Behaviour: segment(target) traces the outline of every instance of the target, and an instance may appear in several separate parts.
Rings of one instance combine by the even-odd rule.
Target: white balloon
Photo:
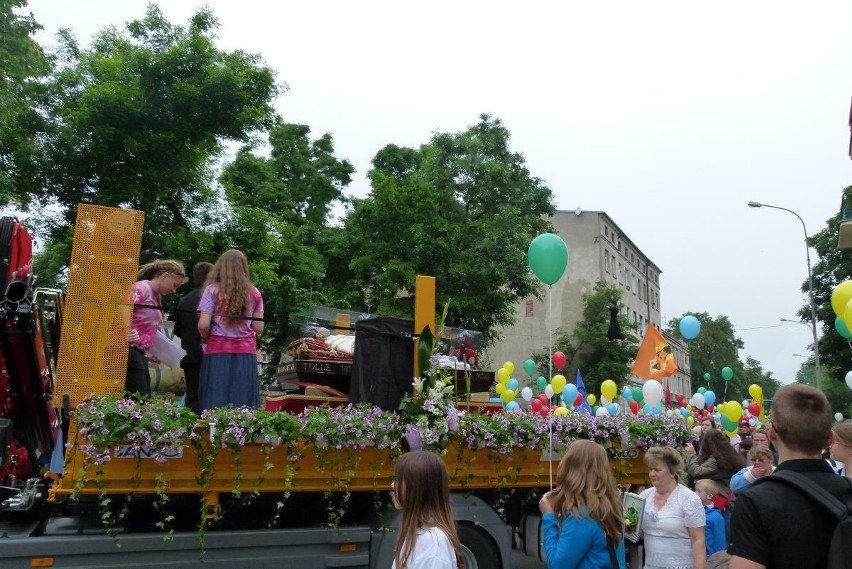
[[[852,388],[852,371],[848,371],[845,377],[845,381],[847,385],[851,390]]]
[[[659,406],[662,400],[663,394],[663,389],[661,384],[656,380],[650,379],[645,381],[642,388],[645,403],[652,407]]]
[[[699,393],[694,393],[692,400],[693,401],[692,406],[700,410],[705,407],[705,398],[703,394]]]
[[[602,395],[601,396],[598,404],[601,406],[608,406],[611,402],[608,400]]]
[[[667,409],[665,413],[668,416],[673,416],[674,412],[673,410],[669,409]]]
[[[747,409],[749,402],[749,400],[745,399],[742,401],[742,405],[743,409]]]
[[[596,412],[596,416],[600,417],[609,415],[609,410],[605,407],[602,406],[598,408]]]
[[[526,386],[521,391],[521,395],[524,400],[528,402],[532,399],[533,393],[532,389],[530,387]]]
[[[842,413],[838,412],[837,411],[834,415],[835,420],[839,422],[840,421],[844,418],[843,417]]]
[[[548,397],[548,399],[553,397],[554,393],[553,387],[549,384],[547,384],[544,391],[546,396]]]

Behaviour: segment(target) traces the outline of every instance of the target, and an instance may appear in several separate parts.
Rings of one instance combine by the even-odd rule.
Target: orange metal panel
[[[129,295],[138,270],[144,212],[84,204],[79,203],[70,263],[61,342],[57,364],[53,406],[60,407],[64,395],[70,395],[71,406],[75,406],[91,393],[119,395],[123,392],[128,353],[126,337],[133,308]]]

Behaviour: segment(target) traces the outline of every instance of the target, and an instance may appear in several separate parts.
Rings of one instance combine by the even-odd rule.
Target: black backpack
[[[823,488],[813,483],[811,479],[799,473],[787,470],[780,470],[760,479],[754,484],[775,481],[782,482],[798,490],[834,516],[839,521],[832,535],[827,560],[826,569],[852,569],[852,480],[843,477],[849,488],[845,501],[838,498]]]

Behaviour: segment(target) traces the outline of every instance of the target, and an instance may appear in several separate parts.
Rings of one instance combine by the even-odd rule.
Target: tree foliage
[[[552,352],[562,351],[567,357],[566,369],[553,372],[562,374],[572,383],[578,369],[580,369],[588,393],[600,394],[600,384],[607,379],[613,379],[621,388],[629,380],[632,361],[638,349],[638,339],[635,334],[638,330],[638,324],[629,321],[620,309],[617,316],[624,338],[620,343],[607,340],[610,315],[608,307],[609,302],[614,299],[619,303],[622,297],[622,288],[601,280],[596,283],[591,293],[583,294],[583,317],[571,331],[561,329],[557,331]],[[539,370],[548,370],[550,365],[550,355],[546,347],[533,356]]]
[[[31,195],[41,187],[44,166],[38,142],[47,128],[45,113],[41,112],[47,100],[47,92],[42,80],[52,69],[52,61],[31,36],[42,27],[34,20],[32,14],[22,15],[16,12],[28,6],[26,0],[0,0],[0,91],[0,206],[10,205],[24,206],[29,203]]]
[[[271,103],[278,91],[272,70],[263,65],[257,56],[238,51],[225,52],[216,48],[213,34],[218,24],[212,13],[204,9],[194,15],[186,28],[170,24],[153,4],[142,19],[128,23],[125,33],[110,27],[97,35],[90,49],[81,49],[68,30],[62,31],[59,64],[49,83],[53,97],[49,112],[54,122],[44,147],[50,167],[44,186],[33,195],[40,207],[51,206],[60,213],[45,225],[53,242],[69,243],[76,205],[81,202],[146,210],[146,222],[142,258],[163,257],[184,258],[215,238],[199,237],[227,213],[212,186],[212,165],[227,140],[246,140],[252,133],[270,126],[275,117]]]
[[[826,221],[826,227],[809,238],[808,242],[817,252],[819,260],[813,267],[814,297],[820,332],[818,344],[821,358],[822,385],[828,394],[828,383],[839,383],[843,388],[852,393],[845,384],[845,374],[852,369],[852,347],[835,329],[835,314],[831,305],[831,294],[838,284],[850,278],[852,274],[852,249],[838,249],[838,243],[840,220],[840,212]],[[799,316],[804,320],[810,320],[810,306],[806,304],[799,311]],[[843,191],[852,198],[852,185]],[[801,287],[804,292],[808,292],[808,284],[806,280]],[[807,365],[815,365],[812,356]]]
[[[513,322],[514,303],[535,293],[539,286],[527,270],[526,249],[533,238],[550,227],[544,216],[555,212],[550,189],[527,169],[522,155],[509,149],[509,132],[499,120],[483,114],[478,123],[462,133],[438,133],[418,150],[390,145],[377,152],[370,175],[372,191],[367,198],[354,201],[353,210],[346,218],[343,233],[348,241],[348,270],[336,274],[335,286],[344,287],[350,280],[362,286],[371,311],[410,317],[413,312],[414,281],[417,274],[434,275],[438,281],[436,315],[451,301],[445,325],[482,331],[487,346],[495,339],[497,328]]]

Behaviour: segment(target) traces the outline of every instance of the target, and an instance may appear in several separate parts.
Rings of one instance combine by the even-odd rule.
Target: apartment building
[[[547,347],[550,341],[550,334],[559,327],[570,332],[582,317],[582,295],[592,291],[597,281],[604,280],[623,288],[622,309],[627,319],[640,325],[640,338],[650,321],[661,329],[660,290],[659,278],[661,271],[604,211],[585,211],[579,209],[572,211],[558,211],[551,220],[555,233],[565,241],[569,250],[569,260],[565,275],[539,300],[532,297],[521,301],[516,307],[516,325],[502,329],[503,339],[487,350],[485,357],[492,367],[499,367],[504,361],[512,361],[518,365],[533,353]],[[670,378],[670,392],[691,395],[687,347],[682,340],[667,336],[680,371]]]

